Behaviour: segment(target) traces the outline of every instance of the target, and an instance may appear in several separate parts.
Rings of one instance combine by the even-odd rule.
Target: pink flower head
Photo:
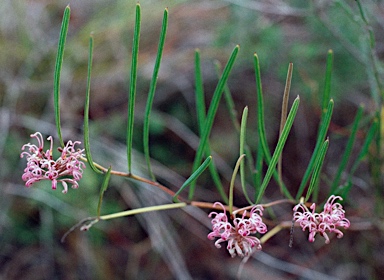
[[[50,141],[50,148],[44,152],[44,141],[41,133],[37,132],[31,135],[31,138],[36,138],[38,142],[38,146],[29,143],[22,146],[21,158],[26,157],[27,161],[27,166],[24,170],[24,173],[21,178],[26,182],[25,184],[28,188],[36,182],[43,180],[50,180],[52,183],[52,189],[57,189],[57,183],[60,182],[64,188],[63,193],[68,192],[68,183],[72,185],[72,188],[78,188],[78,182],[82,177],[83,168],[85,168],[85,164],[78,159],[83,156],[84,149],[75,150],[74,146],[81,143],[78,141],[73,142],[69,140],[64,148],[58,148],[62,155],[56,160],[53,159],[53,138],[50,136],[46,139]]]
[[[247,211],[244,211],[241,218],[238,217],[233,219],[233,226],[228,220],[225,208],[221,203],[217,202],[213,206],[220,205],[223,209],[223,213],[210,212],[209,217],[213,217],[212,222],[212,231],[208,235],[208,239],[212,240],[216,237],[220,238],[215,243],[216,248],[221,248],[220,243],[227,241],[227,249],[233,258],[237,255],[241,257],[248,256],[255,250],[261,250],[262,248],[260,240],[256,237],[249,234],[264,233],[268,230],[266,226],[261,219],[263,207],[259,205],[253,207],[250,212],[250,218],[246,218]]]
[[[325,204],[322,213],[315,213],[316,206],[314,202],[309,209],[313,210],[311,212],[305,205],[301,203],[296,205],[293,209],[294,213],[292,218],[298,223],[304,232],[307,228],[310,234],[308,239],[310,242],[314,242],[316,233],[318,233],[325,238],[325,243],[329,245],[330,240],[326,232],[335,232],[338,238],[343,237],[343,233],[337,227],[344,227],[344,229],[349,228],[350,224],[349,220],[345,218],[345,211],[340,203],[335,203],[336,199],[343,200],[340,196],[331,195]]]

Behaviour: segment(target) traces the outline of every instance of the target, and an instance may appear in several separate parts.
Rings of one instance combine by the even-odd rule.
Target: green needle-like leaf
[[[109,166],[108,170],[105,175],[104,178],[101,189],[100,190],[98,205],[97,210],[97,216],[100,217],[101,211],[101,207],[104,194],[107,189],[109,185],[110,175],[111,177],[111,172],[112,168],[110,167]]]
[[[286,83],[283,96],[282,106],[281,117],[279,135],[281,135],[281,133],[285,124],[287,116],[288,108],[289,93],[290,91],[292,77],[293,65],[294,64],[290,63],[288,69],[286,81]],[[279,180],[282,181],[282,155],[281,155],[278,162],[278,170]]]
[[[368,34],[368,42],[370,50],[369,55],[369,65],[371,69],[367,68],[369,69],[368,74],[369,79],[375,82],[377,87],[371,85],[371,94],[376,104],[379,106],[382,104],[384,90],[383,89],[383,80],[381,74],[382,70],[379,59],[376,53],[376,42],[374,30],[370,24],[366,15],[365,16],[364,8],[360,0],[356,0],[361,18],[364,24],[362,27]]]
[[[201,68],[200,55],[200,50],[196,49],[195,54],[195,83],[196,101],[196,105],[197,121],[200,135],[202,135],[203,130],[205,122],[206,114],[205,98],[204,93],[203,81]]]
[[[314,190],[317,194],[318,190],[319,184],[318,184],[322,166],[324,161],[325,156],[329,145],[329,140],[327,139],[322,145],[319,152],[314,164],[315,164],[314,170],[311,179],[307,193],[305,199],[305,203],[309,198],[313,192]]]
[[[164,12],[161,32],[158,47],[157,55],[149,91],[145,112],[143,130],[143,142],[144,154],[146,159],[148,171],[153,180],[155,181],[155,177],[152,171],[150,162],[149,139],[149,125],[150,115],[154,98],[158,75],[164,47],[168,22],[168,9],[165,9]]]
[[[259,141],[260,141],[264,156],[267,162],[267,164],[269,164],[271,157],[269,148],[267,143],[267,139],[265,130],[264,111],[263,93],[262,91],[261,74],[259,60],[258,56],[255,52],[254,57],[254,63],[256,80],[257,92],[257,113],[258,125]]]
[[[240,124],[237,118],[237,111],[235,107],[235,103],[232,97],[232,95],[229,88],[227,84],[226,84],[224,88],[224,98],[226,102],[227,108],[229,115],[230,118],[236,131],[240,132]],[[216,61],[215,63],[215,67],[218,77],[220,77],[221,73],[221,65],[219,61]]]
[[[254,57],[254,61],[255,75],[257,90],[257,110],[258,126],[258,130],[260,146],[262,150],[262,154],[268,166],[271,160],[271,154],[268,146],[266,134],[265,130],[264,111],[263,94],[262,90],[261,75],[259,60],[258,56],[255,52]],[[287,198],[292,198],[292,196],[288,190],[284,183],[279,176],[278,172],[274,170],[273,174],[276,181],[279,185],[282,192]],[[260,176],[261,171],[260,167],[262,162],[260,162],[261,158],[258,153],[258,157],[255,164],[257,164],[256,169],[259,174],[256,174],[255,179],[256,183],[260,180]]]
[[[136,15],[134,33],[133,39],[132,54],[130,81],[129,99],[128,108],[127,134],[127,152],[128,168],[128,172],[131,173],[132,167],[132,142],[133,136],[134,116],[134,112],[136,91],[137,73],[138,59],[139,45],[140,35],[141,15],[141,11],[140,4],[136,4]]]
[[[270,180],[273,174],[276,173],[276,166],[290,131],[298,109],[300,101],[300,99],[298,96],[294,101],[292,105],[291,109],[289,113],[284,127],[273,154],[265,176],[260,188],[257,198],[255,203],[257,204],[261,199]]]
[[[360,14],[361,17],[363,21],[366,25],[368,27],[370,27],[369,23],[366,16],[362,5],[360,0],[356,0]],[[367,29],[369,33],[369,38],[370,46],[373,50],[375,47],[375,38],[374,33],[372,28],[367,28]]]
[[[360,106],[358,110],[351,130],[351,134],[349,138],[343,155],[341,159],[340,164],[334,179],[331,186],[330,195],[334,194],[336,190],[339,185],[342,173],[345,171],[348,161],[352,152],[352,149],[356,138],[357,130],[358,132],[359,123],[361,119],[363,111],[364,106]]]
[[[325,78],[324,91],[322,105],[322,111],[323,115],[325,114],[327,109],[330,98],[331,86],[331,81],[333,62],[333,51],[331,50],[329,50],[327,55],[326,68]]]
[[[240,134],[241,127],[240,123],[237,118],[238,113],[237,113],[232,95],[229,88],[227,84],[226,84],[224,88],[224,98],[226,103],[229,116],[236,131]],[[248,167],[251,172],[254,177],[255,175],[255,164],[253,160],[251,151],[244,138],[244,154],[246,154]],[[221,67],[219,62],[217,61],[215,64],[215,66],[218,77],[220,77],[221,73]],[[225,194],[224,190],[223,191]]]
[[[379,132],[379,123],[377,119],[375,119],[372,124],[368,132],[361,150],[353,166],[352,166],[350,174],[352,175],[357,169],[360,163],[368,153],[370,145],[376,134],[377,133]]]
[[[379,129],[379,124],[378,119],[375,119],[367,133],[366,137],[360,152],[357,157],[352,167],[348,177],[347,185],[343,190],[343,191],[341,195],[343,198],[346,198],[352,186],[352,178],[357,169],[361,162],[368,153],[369,152],[369,148],[375,136]]]
[[[94,43],[93,35],[91,34],[89,42],[89,56],[88,65],[87,80],[86,97],[84,109],[84,145],[86,156],[88,163],[93,171],[100,174],[104,173],[98,169],[94,164],[91,153],[90,149],[89,130],[89,109],[90,97],[91,75],[92,66],[93,48],[93,41]]]
[[[248,113],[248,107],[245,107],[243,111],[242,120],[241,118],[240,138],[240,142],[239,157],[246,154],[243,152],[245,151],[245,147],[246,129]],[[242,160],[240,164],[240,172],[241,184],[244,195],[250,205],[252,202],[247,193],[246,188],[245,171],[245,167],[244,160]]]
[[[233,209],[233,204],[234,192],[234,188],[236,177],[238,171],[242,161],[245,156],[245,154],[242,154],[238,159],[235,166],[231,179],[230,183],[229,196],[229,211],[232,215]]]
[[[201,160],[206,149],[206,147],[216,113],[218,108],[219,102],[223,93],[223,90],[228,78],[238,53],[240,47],[237,45],[234,49],[229,59],[227,64],[224,69],[223,73],[214,92],[213,96],[207,115],[204,125],[203,132],[201,136],[199,145],[196,154],[193,166],[193,171],[195,171],[200,164]],[[195,188],[195,184],[192,184],[190,188],[189,195],[189,199],[193,198]]]
[[[57,131],[59,139],[61,146],[64,146],[64,142],[62,136],[61,128],[60,111],[60,81],[62,65],[63,62],[64,50],[67,34],[70,17],[70,9],[69,4],[65,9],[63,17],[58,45],[55,68],[54,77],[54,89],[53,87],[54,95],[54,100],[55,118]]]
[[[331,99],[328,104],[327,110],[321,123],[317,140],[312,156],[305,172],[303,176],[303,178],[296,196],[296,200],[299,200],[303,193],[306,185],[313,170],[315,162],[322,144],[324,142],[326,134],[327,133],[330,122],[332,115],[334,103],[332,99]]]
[[[209,156],[193,174],[189,177],[175,194],[173,198],[174,203],[175,202],[179,202],[179,199],[178,201],[177,197],[185,188],[196,180],[204,171],[209,165],[211,163],[212,157],[213,156]]]
[[[195,79],[196,101],[197,121],[199,130],[199,134],[202,135],[203,133],[206,117],[206,110],[203,83],[201,68],[200,57],[200,51],[197,49],[195,52]],[[209,166],[209,170],[214,184],[225,203],[228,203],[228,198],[224,190],[224,188],[221,182],[220,176],[216,167],[216,166],[213,160]],[[210,146],[208,142],[205,149],[206,156],[211,154]]]

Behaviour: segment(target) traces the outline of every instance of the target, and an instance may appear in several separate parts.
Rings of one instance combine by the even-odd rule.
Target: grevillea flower
[[[215,243],[216,248],[221,248],[220,243],[227,242],[227,249],[233,258],[237,254],[241,257],[248,256],[255,250],[261,250],[262,248],[260,240],[254,236],[250,236],[250,234],[263,233],[267,232],[267,228],[261,219],[263,208],[261,205],[256,205],[251,209],[249,219],[246,215],[248,211],[244,211],[241,218],[238,217],[233,219],[233,226],[228,220],[225,208],[221,203],[217,202],[213,206],[220,205],[224,211],[221,213],[211,212],[208,217],[213,217],[212,222],[212,231],[207,235],[208,239],[212,240],[217,237],[218,239]]]
[[[337,227],[342,227],[345,229],[349,228],[350,224],[349,220],[345,218],[345,211],[340,203],[335,202],[337,199],[342,200],[340,196],[331,195],[325,204],[322,213],[315,213],[316,204],[314,203],[311,205],[310,210],[302,203],[296,205],[293,209],[294,213],[292,218],[298,223],[304,232],[307,228],[310,234],[308,239],[310,242],[314,242],[316,233],[318,233],[325,238],[325,244],[331,243],[327,233],[335,232],[338,238],[343,237],[343,233]]]
[[[82,144],[78,141],[73,142],[69,140],[64,148],[59,148],[61,155],[58,159],[54,160],[52,155],[53,153],[53,139],[50,135],[47,139],[50,143],[50,148],[44,152],[44,141],[41,133],[37,132],[31,135],[31,138],[36,138],[38,142],[38,146],[30,143],[23,145],[22,149],[21,158],[26,157],[27,161],[27,166],[24,170],[24,173],[21,178],[26,182],[25,184],[28,188],[36,182],[43,180],[48,180],[52,181],[52,189],[57,189],[57,183],[60,182],[64,188],[63,193],[68,192],[68,183],[72,185],[72,188],[78,188],[78,182],[82,177],[83,168],[85,168],[85,164],[78,159],[83,156],[84,149],[75,149],[75,144]]]

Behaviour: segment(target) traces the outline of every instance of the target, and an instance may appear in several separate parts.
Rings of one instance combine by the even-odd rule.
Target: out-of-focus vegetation
[[[359,130],[355,155],[359,151],[373,117],[379,115],[383,97],[381,61],[383,54],[384,5],[379,1],[364,1],[363,8],[368,24],[363,20],[356,1],[233,1],[164,1],[142,0],[142,17],[134,146],[135,152],[134,171],[145,175],[145,162],[142,156],[142,119],[156,52],[164,7],[169,7],[169,26],[152,115],[150,145],[158,179],[175,191],[189,174],[198,142],[194,98],[194,50],[200,48],[205,89],[209,101],[217,81],[214,61],[224,63],[235,45],[241,44],[240,54],[228,82],[239,114],[245,105],[249,106],[248,144],[257,147],[251,127],[256,123],[256,90],[252,61],[253,52],[260,57],[266,112],[267,134],[272,148],[277,140],[281,103],[288,63],[295,63],[290,97],[301,96],[301,106],[283,155],[283,175],[288,188],[294,192],[297,188],[312,152],[319,122],[327,51],[332,48],[334,56],[331,96],[336,102],[329,135],[330,143],[322,180],[325,186],[333,178],[348,137],[353,119],[360,103],[365,105],[363,124]],[[50,184],[42,182],[26,189],[20,179],[26,162],[19,158],[21,145],[30,141],[29,134],[38,131],[56,138],[52,97],[54,65],[62,14],[68,2],[3,0],[0,11],[0,279],[154,279],[190,278],[199,279],[227,279],[235,277],[240,260],[230,258],[225,250],[217,250],[206,237],[208,220],[204,211],[197,209],[175,210],[118,219],[99,224],[86,233],[74,231],[64,244],[59,243],[61,236],[82,218],[95,215],[101,179],[87,167],[79,188],[65,194],[50,189]],[[82,119],[86,82],[89,33],[94,32],[95,44],[92,78],[90,119],[91,143],[95,161],[126,171],[125,145],[126,112],[135,1],[75,1],[71,4],[71,18],[65,52],[61,85],[62,97],[62,126],[65,139],[82,139]],[[296,230],[293,248],[289,248],[289,231],[282,231],[264,245],[262,251],[244,267],[243,277],[262,279],[324,279],[325,275],[341,279],[383,279],[383,194],[381,137],[377,137],[369,157],[359,168],[353,178],[353,186],[344,207],[352,225],[343,238],[325,246],[320,239],[314,245],[307,242],[305,234]],[[166,196],[147,186],[112,177],[111,185],[104,198],[102,212],[106,214],[147,205],[160,204],[167,200]],[[211,144],[226,187],[238,155],[238,136],[230,124],[231,120],[224,102],[220,106],[211,137]],[[199,179],[197,194],[200,200],[213,201],[220,199],[208,175]],[[274,215],[290,219],[291,210],[290,206],[275,209]],[[270,187],[265,195],[271,200],[279,198],[279,188]],[[240,193],[235,198],[237,206],[247,204]],[[371,46],[370,29],[375,33],[375,45]],[[318,196],[325,198],[330,190],[326,187]],[[343,183],[349,174],[342,174]]]

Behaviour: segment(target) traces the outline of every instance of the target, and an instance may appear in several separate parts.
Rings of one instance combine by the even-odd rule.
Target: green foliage
[[[174,203],[175,202],[178,202],[178,200],[177,196],[189,185],[196,181],[196,180],[205,170],[209,165],[211,162],[212,158],[210,155],[196,170],[196,171],[192,173],[192,174],[183,184],[180,188],[175,194],[173,198]]]
[[[254,203],[259,203],[266,189],[273,174],[276,173],[276,166],[279,158],[281,154],[289,133],[293,124],[299,105],[300,100],[298,96],[293,103],[290,111],[287,117],[287,119],[281,134],[278,141],[274,152],[269,163],[267,171],[262,183],[259,191],[257,195],[256,202]]]
[[[89,164],[93,171],[97,172],[95,173],[103,174],[95,165],[93,161],[90,149],[89,130],[89,108],[90,96],[91,76],[92,64],[93,50],[93,46],[94,40],[92,35],[90,36],[89,49],[90,47],[89,54],[87,78],[87,83],[86,96],[84,110],[84,146],[88,164]]]
[[[102,202],[104,194],[107,189],[109,185],[110,175],[111,177],[111,172],[112,168],[110,167],[109,167],[104,177],[104,178],[101,189],[100,188],[99,200],[97,208],[97,216],[100,217],[101,209]]]
[[[196,107],[197,123],[199,131],[199,135],[203,135],[204,131],[204,127],[206,120],[206,110],[205,101],[203,80],[201,70],[200,54],[199,50],[195,50],[195,85]],[[224,190],[224,188],[221,182],[220,177],[215,164],[213,160],[209,166],[209,170],[213,181],[220,195],[225,202],[228,203],[228,198]],[[205,149],[205,155],[211,155],[211,150],[210,145],[211,144],[207,143]],[[194,187],[195,182],[192,186]]]
[[[149,173],[153,180],[155,180],[155,177],[151,169],[150,159],[149,144],[149,136],[150,114],[152,107],[154,97],[155,93],[158,76],[165,40],[168,22],[168,9],[165,9],[164,12],[163,20],[158,47],[157,55],[149,91],[148,96],[145,112],[143,128],[143,141],[144,153],[146,160]]]
[[[255,74],[257,93],[257,100],[258,128],[258,134],[260,145],[262,149],[262,155],[265,159],[268,166],[270,165],[272,160],[269,148],[267,142],[267,138],[265,129],[264,110],[263,92],[262,89],[261,75],[259,59],[257,54],[254,54],[254,62]],[[290,197],[289,191],[287,189],[282,180],[280,180],[279,175],[273,165],[273,168],[269,169],[274,175],[283,193],[284,193]],[[269,178],[267,181],[263,181],[260,193],[263,193],[266,187],[263,182],[269,183]],[[261,163],[262,161],[257,160],[258,166],[259,169],[255,169],[261,172]],[[262,197],[259,195],[257,199],[258,200]]]
[[[362,117],[364,107],[360,106],[357,111],[355,119],[352,126],[350,135],[347,143],[336,174],[331,186],[330,190],[330,194],[334,194],[336,192],[337,188],[339,185],[342,174],[342,173],[346,171],[347,164],[350,157],[352,153],[353,146],[355,142],[357,133],[359,126],[360,121]]]
[[[136,92],[136,85],[138,61],[139,45],[140,37],[141,15],[141,11],[140,4],[136,4],[136,9],[135,26],[133,38],[132,55],[131,65],[130,80],[128,107],[127,133],[127,152],[128,168],[128,172],[131,173],[132,169],[132,157],[133,135],[134,119],[134,115]]]
[[[324,161],[325,156],[329,145],[329,141],[327,138],[322,144],[320,148],[319,152],[316,157],[314,162],[314,166],[312,175],[308,189],[306,196],[304,201],[306,202],[312,194],[313,193],[315,193],[316,197],[315,196],[314,201],[317,201],[317,196],[319,189],[319,180],[320,174]]]
[[[145,160],[148,166],[140,171],[151,176],[150,187],[156,187],[155,176],[151,164],[151,156],[189,179],[176,178],[177,191],[173,197],[174,202],[183,199],[183,190],[190,186],[188,198],[193,200],[198,177],[205,186],[214,185],[223,202],[233,208],[235,203],[245,203],[244,197],[251,204],[279,197],[291,199],[292,204],[305,194],[305,201],[315,202],[329,194],[339,194],[350,207],[355,209],[355,215],[362,215],[360,204],[365,198],[355,199],[361,192],[380,209],[382,200],[382,112],[383,97],[380,38],[374,34],[380,21],[372,3],[339,1],[324,5],[300,1],[289,1],[291,15],[278,14],[282,11],[278,8],[268,13],[231,3],[224,5],[225,13],[230,17],[210,29],[220,31],[207,36],[212,40],[195,52],[194,70],[190,50],[182,52],[181,42],[188,41],[190,34],[179,41],[174,30],[167,30],[168,9],[164,10],[157,51],[152,74],[148,75],[148,65],[152,59],[151,46],[155,45],[156,32],[141,37],[139,57],[140,33],[153,28],[161,14],[154,11],[163,3],[154,2],[149,16],[144,14],[142,25],[140,4],[133,6],[122,1],[97,10],[97,15],[82,25],[76,16],[71,34],[67,39],[70,11],[69,6],[65,9],[59,38],[54,75],[54,105],[56,125],[61,145],[64,145],[61,129],[61,117],[77,119],[82,111],[71,108],[80,101],[77,92],[82,92],[83,77],[87,77],[84,113],[84,145],[90,169],[86,169],[79,189],[64,196],[59,192],[44,191],[51,186],[43,183],[23,193],[28,199],[7,200],[22,194],[6,190],[0,202],[3,213],[12,225],[12,235],[5,224],[3,245],[18,235],[18,245],[27,246],[59,234],[76,220],[89,213],[113,213],[103,217],[108,219],[152,211],[185,207],[184,203],[175,203],[120,212],[129,204],[120,188],[111,188],[104,197],[108,185],[127,187],[127,180],[109,181],[112,170],[107,171],[103,184],[100,176],[91,172],[103,173],[91,156],[90,141],[90,129],[96,145],[97,138],[126,143],[129,174],[135,173]],[[44,127],[46,134],[50,130],[46,123],[32,125],[36,120],[26,120],[31,116],[39,116],[48,103],[40,93],[52,92],[40,83],[51,77],[45,71],[50,69],[51,51],[40,51],[30,54],[29,49],[34,45],[29,36],[35,33],[18,29],[12,40],[0,41],[0,48],[7,51],[10,57],[0,54],[0,62],[11,76],[14,72],[19,84],[14,91],[9,83],[0,83],[0,102],[7,110],[17,103],[16,112],[23,112],[16,125],[25,128]],[[293,90],[300,95],[300,107],[307,123],[302,126],[306,133],[301,134],[301,122],[290,132],[299,106],[299,98],[294,101],[283,132],[278,136],[277,124],[279,93],[286,75],[286,65],[292,60],[295,64]],[[0,141],[6,148],[1,154],[7,163],[1,172],[5,187],[14,178],[13,172],[20,165],[14,157],[19,151],[20,142],[15,127],[11,125],[11,134],[3,133]],[[175,133],[182,140],[192,136],[199,139],[197,151],[193,155],[193,143],[175,148],[169,142],[170,123],[161,111],[166,105],[168,113],[196,134],[186,134],[181,130]],[[125,107],[117,95],[125,90],[118,78],[105,87],[100,81],[107,80],[124,70],[127,62],[131,62],[127,130],[123,118]],[[213,57],[222,61],[228,45],[234,42],[241,44],[241,54],[238,46],[234,49],[222,74],[218,65],[219,82],[213,81],[216,77],[205,63]],[[88,70],[86,76],[85,49],[82,44],[91,29],[96,31],[96,64],[92,66],[93,38],[90,39]],[[89,234],[92,244],[103,245],[106,233],[113,234],[115,224],[108,222],[108,229],[101,227]],[[60,82],[66,72],[71,72],[72,83],[65,100],[60,100]],[[191,84],[195,83],[195,103],[186,86],[176,90],[169,86],[178,83],[178,73]],[[45,224],[31,224],[53,211],[56,215],[55,226],[59,228],[56,233]],[[276,168],[284,148],[284,164],[297,166],[296,173],[279,173]],[[218,130],[234,149],[220,150],[213,140]],[[232,169],[234,159],[240,157],[231,178],[222,161],[217,161],[216,155],[230,155],[224,159]],[[213,194],[209,187],[199,189],[203,201],[211,201]],[[97,160],[105,161],[101,147],[93,144],[93,154]],[[165,74],[161,78],[160,63],[162,59],[177,60],[172,66],[162,64]],[[93,78],[98,83],[92,89],[94,111],[90,110],[91,70]],[[362,213],[371,222],[383,212]],[[161,106],[154,103],[156,91],[163,92]],[[183,14],[173,17],[173,25],[182,26]],[[132,156],[135,148],[145,156],[134,162]],[[366,188],[357,189],[356,178],[363,178]],[[255,71],[257,93],[254,95],[254,81],[249,78],[251,71]],[[24,91],[26,96],[16,101],[15,92]],[[125,32],[133,32],[133,43],[126,39]],[[236,183],[237,168],[240,170],[241,188]],[[240,122],[236,111],[246,106]],[[205,106],[211,96],[209,90],[216,86],[211,103]],[[126,59],[125,50],[132,46],[132,55]],[[228,110],[220,107],[223,93]],[[203,15],[196,13],[193,20],[206,20]],[[175,15],[180,11],[173,9],[177,1],[170,4],[170,9]],[[64,46],[68,68],[63,69]],[[255,50],[259,54],[254,56],[254,70],[250,57]],[[166,32],[173,36],[165,46]],[[277,143],[273,155],[270,150],[273,141]],[[271,211],[271,221],[280,222]],[[135,25],[126,22],[136,16]],[[80,123],[74,123],[73,131],[80,127]],[[311,154],[309,162],[300,160]],[[168,134],[166,140],[153,142]],[[368,246],[370,241],[364,240],[361,246]],[[105,75],[112,69],[116,70],[111,76]],[[365,106],[357,106],[361,101],[369,104]],[[28,209],[18,212],[22,204]],[[228,198],[226,186],[230,177]],[[20,37],[24,44],[13,41]],[[175,64],[182,66],[171,72]],[[288,134],[292,136],[292,142],[287,141]],[[31,82],[23,83],[20,76]],[[207,167],[211,174],[202,173]],[[8,210],[6,205],[17,205]],[[208,58],[200,61],[201,54]],[[324,55],[330,46],[326,60]],[[233,68],[235,58],[238,66]],[[302,121],[298,113],[296,120]],[[95,186],[103,185],[99,191]],[[281,189],[274,189],[276,183]]]
[[[233,213],[233,209],[234,191],[234,187],[237,174],[241,164],[245,156],[243,153],[238,159],[234,168],[230,183],[229,194],[229,212],[232,213]]]
[[[326,136],[331,119],[334,103],[332,99],[328,102],[328,107],[325,114],[321,124],[320,127],[318,136],[314,150],[311,158],[300,185],[296,197],[297,200],[301,197],[305,187],[313,170],[315,166],[315,162],[321,149],[321,147]]]
[[[244,107],[243,113],[241,121],[240,137],[240,141],[239,158],[240,158],[244,155],[245,157],[246,130],[248,114],[248,107]],[[244,195],[248,202],[248,203],[252,204],[252,202],[247,193],[246,187],[245,170],[245,166],[244,161],[243,159],[240,163],[240,170],[241,184]]]
[[[64,12],[61,29],[59,38],[57,54],[56,59],[56,63],[54,77],[54,102],[55,114],[56,126],[60,143],[61,143],[61,146],[64,146],[64,142],[62,136],[61,128],[60,113],[60,79],[63,60],[64,54],[64,49],[67,35],[70,16],[70,9],[68,5]]]
[[[200,142],[198,147],[193,165],[193,173],[199,165],[207,145],[208,140],[212,127],[213,123],[224,88],[232,68],[234,63],[240,47],[236,46],[233,51],[223,71],[223,73],[218,83],[216,88],[204,122],[204,129],[202,130],[202,134],[200,138]],[[193,183],[190,188],[189,195],[189,199],[192,199],[194,194],[195,186]]]

